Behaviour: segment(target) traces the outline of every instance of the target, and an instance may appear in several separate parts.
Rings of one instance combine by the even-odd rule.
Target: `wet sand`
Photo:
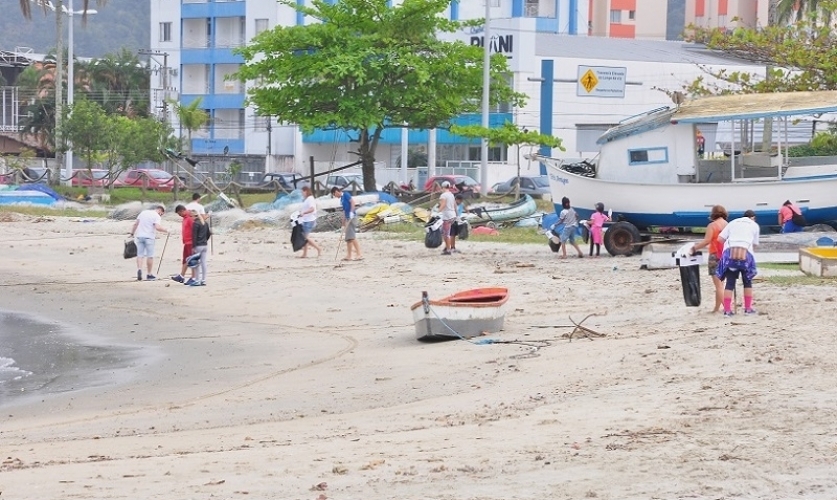
[[[132,366],[129,380],[26,402],[2,412],[0,490],[3,498],[303,498],[307,499],[718,498],[833,498],[837,495],[835,431],[837,342],[829,327],[837,309],[834,287],[756,281],[756,316],[728,319],[708,313],[709,277],[703,281],[704,306],[685,308],[676,270],[642,271],[637,258],[558,259],[545,246],[460,242],[461,254],[445,258],[418,243],[360,234],[365,261],[346,263],[334,260],[338,234],[316,234],[325,249],[322,259],[295,259],[289,248],[289,231],[259,228],[216,235],[207,287],[185,287],[172,282],[135,282],[133,262],[121,260],[122,237],[131,223],[104,221],[84,224],[61,218],[39,224],[26,217],[0,224],[0,240],[7,248],[0,263],[2,308],[41,315],[151,354]],[[468,287],[503,285],[512,290],[505,331],[491,337],[520,343],[477,345],[461,342],[422,344],[415,341],[409,308],[425,289],[436,298]],[[584,324],[605,337],[567,341],[573,323],[595,312]],[[160,275],[177,272],[177,244],[172,237]],[[179,228],[177,219],[166,217],[168,227]]]

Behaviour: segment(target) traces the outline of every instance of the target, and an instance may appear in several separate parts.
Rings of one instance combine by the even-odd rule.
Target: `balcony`
[[[200,1],[191,1],[183,0],[181,11],[181,17],[185,19],[196,18],[213,18],[236,17],[244,17],[246,14],[246,2],[242,0],[212,1],[214,2]]]

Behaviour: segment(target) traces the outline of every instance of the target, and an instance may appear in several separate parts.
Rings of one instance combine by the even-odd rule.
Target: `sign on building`
[[[578,65],[577,97],[594,97],[625,98],[625,93],[626,77],[627,69],[623,67],[584,66]]]

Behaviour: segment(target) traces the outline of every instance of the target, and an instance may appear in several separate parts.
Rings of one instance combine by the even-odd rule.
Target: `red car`
[[[462,192],[465,196],[479,197],[480,185],[477,181],[470,177],[465,175],[438,175],[429,178],[425,184],[424,189],[425,192],[439,192],[442,182],[446,181],[451,184],[453,193],[457,193]]]
[[[163,170],[155,169],[134,169],[126,172],[120,180],[124,186],[145,187],[149,189],[160,191],[172,191],[176,182],[179,188],[183,188],[183,183],[178,178]]]
[[[71,185],[74,187],[107,187],[109,176],[108,170],[102,169],[94,169],[90,170],[84,169],[73,170],[74,175],[71,180]]]

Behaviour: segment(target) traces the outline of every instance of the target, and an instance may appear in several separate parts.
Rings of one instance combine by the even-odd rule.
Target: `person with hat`
[[[137,280],[142,281],[142,272],[143,262],[147,267],[147,271],[146,280],[151,281],[156,280],[156,276],[152,275],[155,245],[156,231],[169,234],[169,231],[161,225],[161,218],[165,211],[165,207],[161,205],[156,205],[155,207],[141,211],[136,220],[130,233],[135,239],[137,247]]]
[[[209,239],[211,235],[208,223],[195,211],[189,211],[193,219],[192,235],[193,253],[199,255],[199,265],[195,267],[196,271],[194,281],[188,285],[193,286],[205,286],[207,274],[207,252]]]
[[[440,196],[439,211],[443,222],[442,229],[442,234],[445,246],[442,255],[450,255],[456,252],[453,242],[453,238],[451,234],[452,225],[457,216],[457,207],[454,195],[452,191],[450,182],[446,180],[441,183],[442,192]]]

